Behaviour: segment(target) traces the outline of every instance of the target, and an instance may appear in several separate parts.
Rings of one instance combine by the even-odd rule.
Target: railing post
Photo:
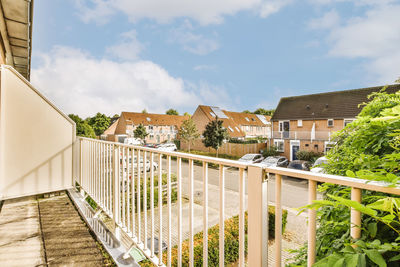
[[[315,262],[316,256],[316,210],[314,209],[309,209],[308,212],[308,247],[307,266],[311,267]],[[312,204],[316,199],[317,193],[317,182],[312,180],[309,180],[308,191],[308,204]]]
[[[82,145],[83,140],[82,139],[78,137],[76,140],[79,142],[79,187],[80,193],[83,197],[84,196],[83,183],[83,143]]]
[[[359,239],[361,236],[361,212],[358,211],[352,208],[351,209],[351,237],[354,239]],[[352,187],[351,190],[351,200],[361,203],[361,189]]]
[[[120,229],[118,225],[120,220],[120,200],[119,195],[120,191],[119,174],[119,150],[117,145],[113,145],[113,158],[112,156],[113,165],[112,163],[113,169],[112,173],[113,185],[113,218],[115,233],[116,237],[119,241],[121,237],[120,233]]]
[[[264,178],[264,172],[261,167],[249,166],[248,169],[248,254],[248,265],[253,267],[266,266],[268,265],[268,213],[267,182]]]

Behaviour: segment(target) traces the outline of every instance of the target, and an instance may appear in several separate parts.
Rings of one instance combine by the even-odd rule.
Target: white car
[[[133,145],[142,145],[142,141],[140,139],[136,138],[125,138],[124,143],[124,144]]]
[[[127,167],[130,168],[131,168],[131,156],[129,156],[129,162],[126,166],[126,160],[124,165],[121,158],[121,166],[123,163],[123,167],[125,168],[125,171]],[[147,159],[146,161],[145,168],[146,166],[146,171],[149,172],[151,167],[150,160]],[[156,171],[158,168],[158,163],[154,161],[153,162],[153,166],[152,166],[154,171]],[[134,160],[134,168],[136,172],[137,164],[137,158],[135,155]],[[143,171],[143,166],[144,166],[143,162],[143,158],[141,156],[140,161],[140,167]]]
[[[313,165],[310,171],[314,173],[325,173],[325,171],[323,167],[324,164],[325,166],[328,162],[326,157],[324,156],[319,158],[318,158]]]
[[[156,147],[159,150],[163,151],[172,152],[177,150],[177,146],[173,143],[167,143],[165,144],[161,144]]]
[[[247,154],[243,156],[237,161],[239,161],[249,163],[259,163],[264,159],[262,155],[260,154]]]

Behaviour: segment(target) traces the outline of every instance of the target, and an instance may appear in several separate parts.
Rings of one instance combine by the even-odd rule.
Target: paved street
[[[308,186],[306,181],[292,178],[284,177],[282,184],[282,206],[290,208],[297,208],[307,204]],[[225,172],[225,189],[230,191],[239,192],[239,171],[233,168],[228,168]],[[209,168],[208,173],[209,184],[219,186],[219,169]],[[270,202],[274,202],[275,194],[275,178],[272,176],[269,182],[268,198]],[[194,178],[198,181],[202,181],[202,166],[194,165]],[[187,162],[182,162],[182,167],[183,179],[188,179],[189,168]],[[177,164],[175,160],[171,160],[171,170],[175,175],[177,172]],[[167,162],[164,158],[162,167],[165,171],[167,167]],[[246,179],[246,195],[247,193],[247,177]],[[200,192],[203,189],[199,188]]]

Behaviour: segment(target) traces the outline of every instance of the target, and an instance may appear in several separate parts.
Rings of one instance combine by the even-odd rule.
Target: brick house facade
[[[287,157],[290,161],[296,159],[296,152],[300,150],[312,151],[325,153],[333,144],[331,137],[333,133],[342,129],[349,123],[353,121],[362,109],[359,105],[368,101],[368,97],[371,93],[380,91],[383,86],[374,87],[325,93],[281,98],[274,114],[271,119],[272,127],[272,133],[271,144],[276,146],[283,156]],[[388,85],[387,92],[392,93],[400,90],[400,85]]]
[[[184,120],[189,118],[185,116],[159,114],[141,113],[129,112],[122,112],[120,118],[111,125],[103,134],[101,138],[108,141],[120,142],[124,142],[124,139],[130,137],[134,137],[134,130],[141,124],[145,127],[148,134],[145,140],[146,143],[153,144],[173,141],[173,140],[177,138],[178,130]]]
[[[229,136],[232,138],[236,138],[241,139],[259,137],[270,138],[271,134],[271,130],[270,117],[268,116],[245,113],[235,112],[223,110],[217,107],[213,107],[209,106],[199,105],[192,117],[200,134],[203,132],[207,124],[218,116],[219,119],[223,121],[223,125],[228,131]]]

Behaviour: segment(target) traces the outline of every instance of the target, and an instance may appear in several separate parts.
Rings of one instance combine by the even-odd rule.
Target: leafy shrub
[[[262,153],[264,158],[271,156],[275,156],[279,155],[280,152],[278,151],[276,146],[272,146],[265,148]]]
[[[300,160],[303,160],[313,162],[320,157],[324,155],[323,154],[322,152],[306,151],[304,150],[300,150],[296,153],[296,157]]]
[[[365,266],[387,266],[397,266],[400,261],[399,251],[400,229],[399,213],[400,199],[386,194],[364,190],[362,192],[362,205],[350,201],[350,188],[341,186],[324,184],[319,190],[325,193],[323,204],[316,202],[314,208],[318,208],[317,253],[317,260],[321,266],[330,266],[328,262],[335,262],[344,257],[346,262],[337,265],[344,266],[351,266],[345,258],[353,258],[363,262]],[[334,138],[336,145],[327,153],[328,163],[325,170],[330,174],[345,175],[375,181],[384,181],[393,185],[398,184],[400,171],[400,92],[389,94],[382,92],[371,94],[372,99],[363,109],[355,121],[336,134]],[[359,209],[362,213],[361,239],[357,240],[352,239],[350,235],[350,216],[349,207]],[[298,251],[296,264],[306,265],[306,245]],[[359,249],[352,249],[352,245],[357,245]]]
[[[225,232],[224,233],[224,250],[225,260],[224,265],[226,265],[237,262],[239,258],[239,216],[235,216],[225,221],[224,228]],[[208,266],[220,266],[219,261],[219,225],[216,225],[208,229]],[[203,266],[203,232],[200,232],[194,235],[194,266]],[[189,239],[182,242],[182,266],[189,266]],[[274,230],[275,210],[274,206],[269,206],[269,238],[274,239]],[[172,259],[172,266],[178,266],[178,249],[176,245],[171,251]],[[248,249],[247,237],[248,229],[248,215],[245,211],[245,255],[247,255]],[[287,222],[287,210],[282,210],[282,229],[284,232]],[[152,266],[151,262],[148,260],[139,263],[142,266]],[[163,252],[163,261],[167,262],[167,253]]]
[[[234,138],[230,138],[228,142],[230,143],[243,144],[250,144],[259,143],[259,140],[255,139],[246,140],[242,140]]]

